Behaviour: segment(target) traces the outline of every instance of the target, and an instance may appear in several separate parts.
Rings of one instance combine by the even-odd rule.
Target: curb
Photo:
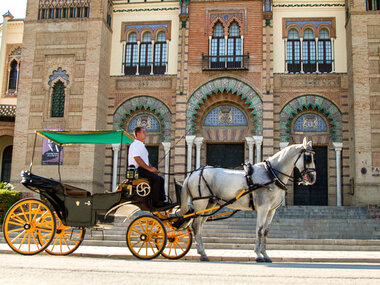
[[[341,258],[333,257],[335,258],[323,257],[271,257],[272,261],[278,263],[380,263],[380,258]],[[131,254],[111,254],[89,253],[73,253],[69,255],[71,256],[78,257],[97,258],[120,259],[129,260],[139,260]],[[256,257],[232,256],[209,256],[209,261],[216,262],[224,261],[227,262],[256,262]],[[200,261],[200,256],[188,255],[179,260],[194,261]],[[0,250],[0,254],[19,254],[10,250]],[[158,260],[164,260],[171,261],[161,256],[155,259]],[[45,252],[39,254],[51,256]]]

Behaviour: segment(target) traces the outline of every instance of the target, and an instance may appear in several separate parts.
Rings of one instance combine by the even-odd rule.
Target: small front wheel
[[[192,234],[190,229],[176,230],[178,229],[172,228],[167,228],[167,244],[164,250],[164,251],[160,254],[166,258],[171,259],[179,259],[186,255],[191,248],[192,244]]]
[[[127,246],[133,255],[138,258],[147,260],[155,258],[160,255],[165,248],[167,240],[166,230],[162,222],[158,218],[147,215],[139,217],[132,221],[127,230],[126,237]]]
[[[56,224],[56,230],[55,235],[52,241],[49,246],[45,250],[46,252],[53,255],[67,255],[72,253],[79,247],[83,240],[85,235],[85,227],[75,227],[65,226],[55,212],[54,213]]]
[[[46,204],[39,200],[35,199],[24,199],[14,204],[7,212],[4,220],[3,229],[4,236],[7,243],[15,252],[26,255],[31,255],[36,254],[44,250],[48,247],[54,236],[56,226],[54,217],[52,212]]]

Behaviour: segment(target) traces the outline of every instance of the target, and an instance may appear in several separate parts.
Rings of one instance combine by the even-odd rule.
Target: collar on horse
[[[284,182],[280,179],[276,173],[277,170],[273,169],[270,162],[267,160],[265,160],[265,167],[267,171],[276,185],[283,190],[287,191],[287,188]]]

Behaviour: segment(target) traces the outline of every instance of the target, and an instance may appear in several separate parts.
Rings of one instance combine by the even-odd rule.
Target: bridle
[[[273,168],[268,160],[265,160],[265,165],[267,170],[277,186],[284,190],[287,190],[286,185],[278,176],[277,174],[280,174],[286,176],[284,177],[288,177],[290,182],[295,182],[295,181],[299,184],[306,183],[305,177],[306,178],[308,179],[310,173],[314,172],[317,170],[314,168],[310,168],[306,165],[312,163],[313,159],[313,155],[315,155],[315,151],[311,149],[303,149],[298,156],[296,160],[293,165],[293,168],[295,168],[298,161],[303,154],[303,158],[304,168],[302,172],[300,172],[301,176],[301,178],[296,181],[293,174],[293,176],[291,176],[286,174],[278,170]]]

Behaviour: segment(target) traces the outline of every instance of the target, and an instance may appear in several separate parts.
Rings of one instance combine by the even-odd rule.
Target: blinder
[[[308,177],[308,174],[316,171],[316,169],[307,167],[307,165],[313,162],[313,155],[315,155],[315,151],[311,150],[306,150],[306,149],[302,151],[296,162],[297,162],[301,155],[303,154],[304,168],[300,173],[302,178],[298,179],[297,183],[298,182],[300,184],[304,182],[305,182],[305,177]]]

